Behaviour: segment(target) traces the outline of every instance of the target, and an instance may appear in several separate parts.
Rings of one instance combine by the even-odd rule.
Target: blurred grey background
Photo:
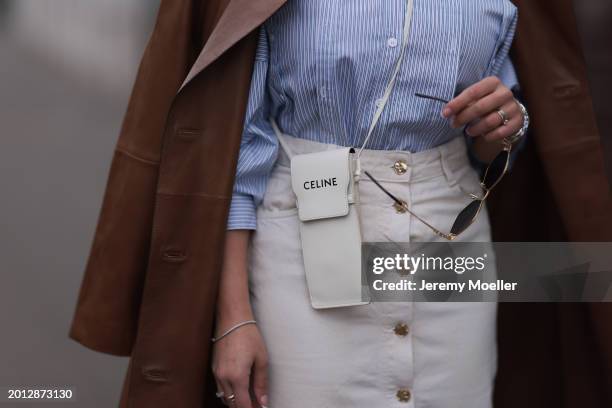
[[[112,153],[137,67],[157,11],[157,0],[0,0],[0,269],[3,279],[0,287],[0,387],[68,386],[75,389],[76,401],[72,403],[17,403],[18,407],[57,406],[96,408],[117,406],[121,386],[128,360],[90,351],[68,339],[67,335],[89,247],[94,231]],[[0,402],[0,407],[9,407],[12,403]]]
[[[116,406],[127,361],[87,350],[66,337],[98,215],[112,153],[138,63],[154,20],[159,0],[0,0],[0,269],[3,279],[0,289],[0,387],[67,386],[75,389],[78,401],[65,405],[91,408]],[[606,145],[608,170],[612,180],[612,105],[608,102],[612,87],[612,2],[608,0],[575,0],[599,123]],[[17,406],[47,406],[26,402]]]

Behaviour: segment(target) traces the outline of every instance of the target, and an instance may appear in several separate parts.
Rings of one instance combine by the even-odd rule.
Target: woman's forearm
[[[249,298],[247,264],[247,253],[251,231],[249,230],[229,230],[226,234],[223,266],[220,279],[219,293],[217,309],[217,334],[231,326],[242,321],[253,319],[253,315]]]

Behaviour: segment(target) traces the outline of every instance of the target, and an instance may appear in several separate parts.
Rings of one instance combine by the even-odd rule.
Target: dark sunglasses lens
[[[460,212],[455,221],[451,229],[451,234],[458,235],[470,226],[477,214],[481,204],[481,200],[474,200]]]
[[[486,173],[483,183],[486,189],[492,188],[500,179],[503,175],[506,168],[509,157],[509,151],[501,151],[490,164]]]

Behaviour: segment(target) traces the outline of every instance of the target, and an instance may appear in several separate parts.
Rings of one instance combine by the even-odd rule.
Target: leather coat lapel
[[[278,8],[284,4],[287,0],[231,0],[227,6],[183,83],[180,89],[182,89],[195,77],[232,46],[271,16]]]

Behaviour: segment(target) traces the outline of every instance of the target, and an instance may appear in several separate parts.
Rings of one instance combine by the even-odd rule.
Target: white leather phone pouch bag
[[[354,179],[355,159],[354,148],[341,148],[326,151],[293,156],[291,160],[291,178],[293,191],[296,194],[302,247],[306,279],[312,306],[316,308],[329,308],[365,304],[369,303],[366,286],[362,286],[361,271],[361,233],[359,217],[359,192]]]

